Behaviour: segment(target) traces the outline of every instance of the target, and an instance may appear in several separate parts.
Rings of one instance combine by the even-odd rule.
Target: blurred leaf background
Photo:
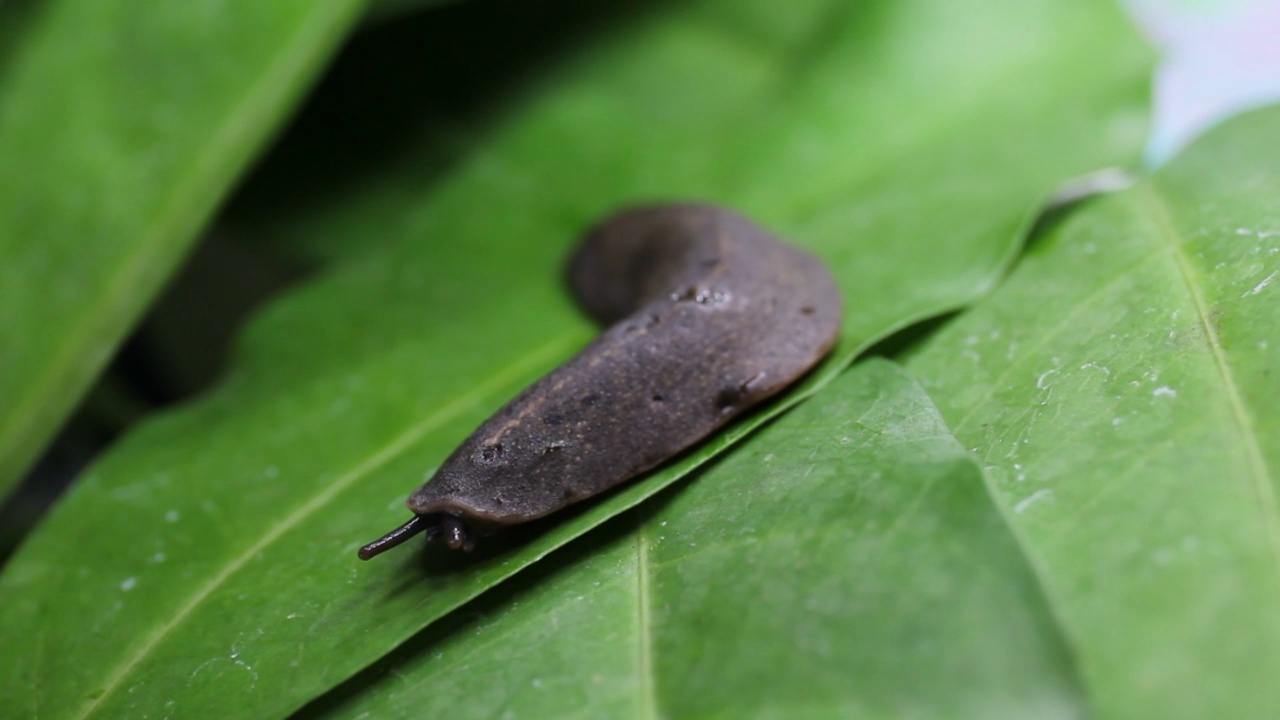
[[[1113,2],[729,2],[521,3],[328,0],[231,7],[215,1],[156,6],[112,0],[57,0],[0,5],[0,487],[5,488],[0,585],[0,702],[20,717],[943,717],[1272,718],[1280,700],[1267,680],[1280,666],[1280,525],[1275,363],[1280,261],[1280,112],[1254,111],[1184,148],[1208,122],[1280,92],[1236,30],[1280,17],[1275,3],[1130,5],[1152,38],[1167,45],[1149,131],[1153,52]],[[357,566],[353,548],[404,517],[403,498],[473,426],[595,333],[559,286],[559,263],[584,226],[620,204],[691,196],[730,204],[827,259],[850,308],[838,350],[806,383],[647,479],[458,558],[409,551]],[[1218,39],[1219,55],[1205,55],[1194,39]]]

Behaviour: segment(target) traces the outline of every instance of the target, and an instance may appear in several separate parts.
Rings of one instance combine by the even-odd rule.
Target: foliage
[[[1108,2],[741,2],[518,3],[471,2],[428,9],[384,0],[363,26],[355,3],[173,4],[159,10],[100,0],[54,0],[0,34],[0,309],[0,484],[21,474],[149,303],[238,177],[240,189],[212,225],[214,236],[319,269],[246,326],[224,379],[194,403],[150,417],[107,451],[36,530],[0,574],[0,695],[19,717],[525,716],[1264,717],[1275,656],[1276,541],[1273,353],[1277,159],[1280,113],[1257,113],[1222,130],[1128,192],[1054,211],[1022,245],[1047,197],[1075,175],[1136,159],[1144,133],[1150,53]],[[480,420],[594,334],[559,286],[561,260],[584,226],[620,204],[686,196],[727,203],[827,259],[849,308],[838,349],[803,385],[640,483],[492,541],[468,558],[402,551],[359,565],[353,549],[406,517],[401,501]],[[265,142],[345,32],[352,38],[288,131],[267,151]],[[877,346],[903,363],[852,360]],[[918,322],[958,311],[937,333]]]

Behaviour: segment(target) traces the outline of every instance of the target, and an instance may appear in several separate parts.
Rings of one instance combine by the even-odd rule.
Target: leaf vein
[[[638,673],[641,685],[639,695],[641,717],[656,719],[656,692],[653,674],[652,627],[650,583],[650,571],[646,528],[642,523],[636,533],[637,593],[637,611],[638,615],[637,634]]]
[[[1280,570],[1280,519],[1269,467],[1258,442],[1258,434],[1213,322],[1207,300],[1197,280],[1196,272],[1183,248],[1183,243],[1169,210],[1163,199],[1149,185],[1143,185],[1140,191],[1153,217],[1160,239],[1166,243],[1193,303],[1216,369],[1223,383],[1229,408],[1241,435],[1253,489],[1260,503],[1273,560]]]

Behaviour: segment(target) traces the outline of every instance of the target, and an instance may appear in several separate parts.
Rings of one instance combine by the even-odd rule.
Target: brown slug
[[[738,213],[710,205],[674,204],[632,208],[613,215],[591,230],[568,264],[568,280],[582,307],[608,328],[582,351],[519,394],[465,440],[406,502],[414,518],[358,551],[365,561],[424,531],[429,542],[443,540],[451,549],[472,549],[475,535],[540,518],[633,478],[695,444],[740,413],[799,379],[833,347],[841,325],[841,297],[831,274],[815,256],[783,243]]]

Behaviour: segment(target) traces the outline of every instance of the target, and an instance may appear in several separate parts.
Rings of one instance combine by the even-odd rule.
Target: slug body
[[[738,414],[800,378],[832,348],[841,326],[841,299],[833,278],[817,257],[778,241],[763,229],[734,212],[708,205],[657,205],[626,210],[612,216],[590,231],[568,265],[568,280],[584,309],[608,328],[577,355],[525,390],[477,429],[407,501],[415,518],[359,552],[365,560],[421,532],[452,547],[470,549],[474,536],[501,526],[534,520],[635,477],[698,442]]]

